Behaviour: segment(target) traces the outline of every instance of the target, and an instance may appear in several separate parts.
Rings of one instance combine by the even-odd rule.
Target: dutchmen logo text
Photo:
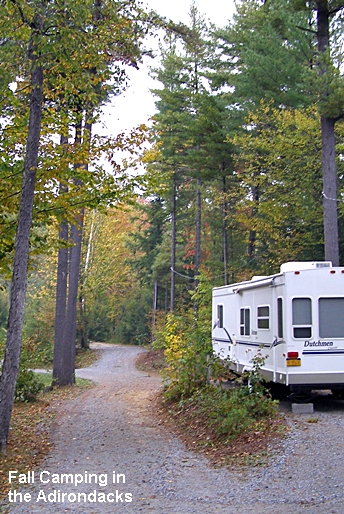
[[[333,346],[333,342],[323,341],[317,340],[319,341],[305,341],[304,343],[304,347],[310,347],[327,346],[325,347]]]

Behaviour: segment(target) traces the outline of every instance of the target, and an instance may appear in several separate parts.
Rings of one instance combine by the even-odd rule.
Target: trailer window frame
[[[219,328],[223,328],[224,326],[224,305],[222,304],[217,304],[217,327]]]
[[[279,339],[283,339],[284,335],[283,313],[283,297],[278,297],[277,300],[277,334]]]
[[[250,336],[251,332],[251,320],[250,307],[241,307],[240,310],[240,335],[245,336]]]
[[[270,305],[261,305],[257,306],[257,328],[260,330],[270,330],[270,311],[271,313]]]
[[[292,298],[292,315],[293,337],[296,339],[310,339],[312,336],[313,323],[312,318],[312,298],[308,297],[303,297],[299,296]]]

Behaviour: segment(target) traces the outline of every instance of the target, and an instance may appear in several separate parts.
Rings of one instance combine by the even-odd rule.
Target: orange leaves
[[[53,418],[46,417],[46,410],[49,403],[45,400],[32,405],[26,404],[15,404],[13,412],[7,452],[4,456],[0,456],[0,499],[5,497],[9,488],[8,483],[8,471],[17,469],[23,472],[30,469],[39,463],[44,456],[50,449],[50,443],[47,429]]]

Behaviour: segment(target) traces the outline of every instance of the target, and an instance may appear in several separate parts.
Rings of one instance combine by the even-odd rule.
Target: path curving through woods
[[[135,361],[142,349],[138,347],[111,345],[98,343],[93,345],[100,354],[99,360],[89,368],[77,371],[77,375],[94,381],[96,386],[74,399],[63,402],[58,406],[56,421],[52,435],[54,443],[52,451],[34,474],[34,484],[19,490],[31,496],[26,503],[23,496],[10,506],[9,513],[102,513],[221,514],[342,514],[344,510],[344,402],[334,402],[318,406],[317,423],[306,423],[303,418],[288,414],[295,428],[272,456],[268,467],[249,469],[213,469],[205,458],[185,449],[178,438],[161,425],[154,409],[154,397],[161,387],[160,377],[136,370]]]

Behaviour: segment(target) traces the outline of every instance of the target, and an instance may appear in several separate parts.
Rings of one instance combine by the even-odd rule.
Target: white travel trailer
[[[295,392],[314,389],[330,389],[334,392],[344,392],[344,267],[332,267],[332,262],[290,262],[282,265],[279,274],[262,277],[253,277],[252,280],[220,287],[213,288],[213,302],[212,339],[214,352],[222,359],[228,359],[230,368],[239,374],[252,369],[252,359],[260,352],[265,361],[260,372],[266,380],[288,386]]]

